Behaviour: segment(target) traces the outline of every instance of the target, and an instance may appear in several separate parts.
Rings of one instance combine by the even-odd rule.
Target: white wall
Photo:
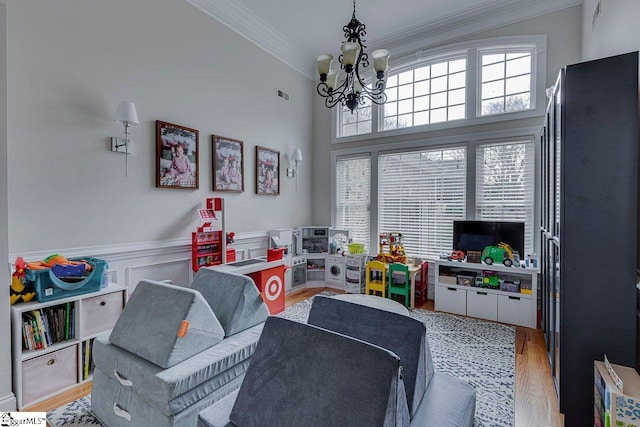
[[[6,21],[6,1],[0,0],[0,7],[0,283],[10,283],[10,274],[8,268],[8,263],[4,262],[8,257],[8,228],[7,224],[8,212],[7,185],[7,137],[6,133],[7,113],[7,55],[6,48],[7,42]],[[15,410],[15,398],[12,393],[11,370],[11,351],[10,328],[9,301],[9,293],[6,289],[0,293],[0,325],[4,325],[0,330],[0,368],[0,406],[0,412]]]
[[[311,81],[186,2],[173,0],[47,1],[25,0],[8,4],[8,61],[9,251],[16,254],[38,251],[58,252],[67,249],[187,238],[198,224],[195,209],[203,206],[205,197],[224,196],[228,231],[243,232],[295,226],[310,223],[310,169],[301,164],[298,193],[292,180],[285,177],[289,154],[296,147],[300,147],[307,160],[311,151]],[[156,119],[182,125],[200,130],[200,187],[199,191],[155,189]],[[211,193],[211,134],[222,135],[244,141],[245,167],[245,193]],[[281,196],[255,196],[255,145],[264,146],[281,151]],[[141,123],[133,128],[133,153],[129,158],[129,177],[125,177],[124,155],[109,151],[108,136],[121,136],[122,126],[112,121],[116,105],[122,99],[135,101]],[[290,104],[276,96],[277,87],[291,94]]]
[[[312,202],[314,224],[331,224],[331,215],[327,207],[331,206],[331,151],[375,144],[391,144],[410,141],[426,141],[437,138],[510,129],[542,126],[542,117],[538,117],[444,130],[433,131],[395,137],[388,137],[349,143],[331,144],[331,117],[333,110],[326,109],[320,97],[316,95],[313,101],[314,124],[313,128],[314,150],[313,176],[314,190]],[[547,35],[547,57],[546,88],[554,83],[558,72],[562,66],[580,61],[581,53],[581,7],[577,6],[513,24],[442,44],[505,36],[526,35]],[[436,47],[426,39],[423,46]]]
[[[640,28],[637,17],[640,16],[640,2],[636,0],[601,0],[601,14],[594,24],[593,17],[599,0],[584,0],[582,20],[583,24],[582,33],[583,38],[582,47],[583,60],[589,60],[606,57],[638,50],[640,49]]]

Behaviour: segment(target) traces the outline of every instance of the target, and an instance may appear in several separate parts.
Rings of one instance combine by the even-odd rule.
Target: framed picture
[[[198,130],[156,120],[157,158],[157,171],[156,186],[162,188],[191,189],[199,189],[198,173],[199,135]]]
[[[279,151],[275,151],[264,147],[256,146],[256,193],[266,195],[279,195],[280,161],[280,155]]]
[[[233,139],[212,135],[213,177],[213,191],[244,192],[244,161],[243,142]]]

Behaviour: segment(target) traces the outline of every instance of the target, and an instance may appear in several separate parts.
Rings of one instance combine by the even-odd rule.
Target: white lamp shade
[[[356,80],[354,83],[354,89],[356,93],[361,93],[362,91],[362,86],[359,81]]]
[[[318,72],[321,76],[322,74],[326,75],[329,74],[330,69],[333,58],[333,56],[328,54],[324,54],[317,57],[317,64]]]
[[[360,50],[360,46],[356,43],[352,42],[346,42],[341,45],[341,49],[343,57],[343,65],[355,65]]]
[[[134,103],[129,101],[122,101],[118,104],[115,115],[115,120],[124,123],[135,125],[139,124],[139,121]]]
[[[326,83],[329,88],[329,89],[333,89],[336,87],[338,75],[338,72],[334,71],[332,71],[328,74],[327,78]]]
[[[382,71],[386,71],[390,54],[389,50],[383,49],[379,49],[372,52],[372,56],[374,64],[374,68],[376,72]]]
[[[302,154],[300,148],[295,148],[293,152],[291,158],[291,160],[297,163],[303,160]]]

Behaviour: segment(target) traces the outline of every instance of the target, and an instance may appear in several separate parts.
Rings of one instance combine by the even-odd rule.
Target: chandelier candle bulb
[[[325,54],[318,56],[317,61],[318,72],[320,75],[322,81],[322,77],[324,74],[325,78],[329,74],[331,65],[332,64],[333,56],[328,54]]]

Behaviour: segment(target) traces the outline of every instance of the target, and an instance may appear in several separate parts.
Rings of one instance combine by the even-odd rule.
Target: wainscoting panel
[[[178,260],[173,261],[129,267],[126,270],[126,282],[130,293],[133,292],[137,284],[142,280],[153,280],[157,281],[170,280],[174,285],[181,286],[189,286],[192,277],[191,264],[191,258]]]

